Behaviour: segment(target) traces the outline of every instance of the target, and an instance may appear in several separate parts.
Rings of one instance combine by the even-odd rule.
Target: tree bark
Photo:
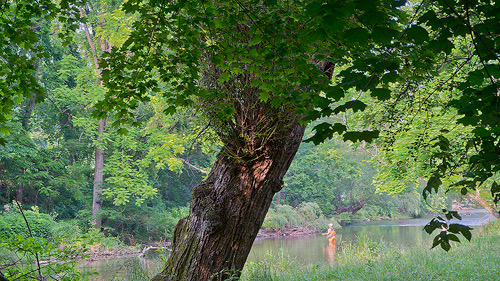
[[[472,194],[471,192],[467,192],[467,196],[474,200],[476,202],[484,208],[493,215],[496,219],[500,220],[500,212],[491,206],[490,204],[480,197],[479,191],[480,190],[476,189],[476,195]]]
[[[22,205],[23,199],[23,184],[19,184],[21,185],[18,185],[16,193],[16,201],[20,202]]]
[[[266,145],[265,152],[258,159],[247,162],[239,161],[222,150],[206,180],[194,188],[191,200],[190,214],[179,221],[174,232],[172,252],[163,271],[152,280],[181,280],[185,281],[224,280],[233,274],[239,277],[258,231],[261,226],[272,201],[274,194],[283,188],[283,177],[290,165],[298,149],[304,133],[304,127],[295,120],[292,125],[282,133],[280,138]]]
[[[104,180],[103,176],[104,160],[104,154],[103,149],[97,146],[95,150],[95,160],[94,179],[93,192],[92,215],[93,218],[92,223],[92,227],[99,229],[102,224],[102,220],[100,217],[99,212],[101,208],[99,201],[101,195],[103,191],[102,186]],[[98,125],[97,140],[102,135],[105,127],[106,119],[99,119]]]

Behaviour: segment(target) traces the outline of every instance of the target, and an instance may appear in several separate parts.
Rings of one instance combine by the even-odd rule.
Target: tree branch
[[[192,168],[198,171],[207,175],[208,175],[208,172],[200,168],[193,165],[186,160],[181,158],[176,157],[176,159],[179,159],[180,160],[185,164],[191,168]]]

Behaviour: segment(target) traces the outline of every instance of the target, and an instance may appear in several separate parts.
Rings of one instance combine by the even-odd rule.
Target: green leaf
[[[345,31],[345,39],[350,43],[361,43],[365,44],[367,43],[370,36],[367,30],[361,27],[356,27]]]
[[[407,30],[406,34],[410,40],[416,43],[417,44],[421,44],[429,40],[429,35],[426,29],[418,25],[413,25]]]
[[[371,143],[374,139],[378,138],[380,132],[377,130],[371,131],[367,130],[359,132],[355,131],[350,132],[346,132],[343,137],[344,141],[353,141],[351,142],[365,141],[369,143]]]
[[[312,129],[316,132],[315,133],[311,138],[305,140],[304,142],[312,142],[316,145],[317,145],[328,139],[332,138],[334,133],[338,133],[340,134],[344,132],[347,129],[344,124],[336,123],[332,125],[328,123],[324,122],[322,123],[317,125]]]
[[[268,100],[269,100],[270,96],[270,92],[266,91],[263,91],[260,93],[259,100],[265,102]]]
[[[500,200],[500,185],[495,181],[494,181],[491,186],[491,194],[493,198],[493,200],[495,204],[499,202]]]
[[[448,251],[450,250],[451,246],[449,242],[447,241],[441,240],[441,246],[443,250]]]
[[[262,43],[262,37],[260,35],[256,34],[255,33],[252,37],[252,38],[249,43],[249,46],[253,46],[259,44],[261,41]]]
[[[119,129],[115,132],[119,135],[126,135],[128,134],[128,130],[125,128],[121,128]]]
[[[387,84],[388,83],[393,83],[397,81],[400,77],[400,75],[393,71],[390,72],[385,74],[384,75],[382,78],[382,82]]]
[[[391,96],[391,90],[383,88],[377,88],[369,90],[371,91],[371,95],[382,101],[388,100]]]
[[[394,8],[398,8],[406,5],[407,1],[405,0],[396,0],[392,2],[391,5]]]
[[[3,135],[10,135],[11,130],[7,127],[5,126],[1,126],[0,124],[0,134]]]
[[[367,106],[366,104],[359,100],[354,100],[346,102],[346,103],[335,108],[333,111],[334,114],[337,114],[341,112],[345,112],[349,109],[352,109],[354,113],[355,112],[359,111],[363,111]]]
[[[468,229],[463,229],[461,232],[464,237],[469,241],[471,240],[472,236],[471,232],[468,230],[472,228],[470,228]]]
[[[168,108],[164,110],[164,113],[167,115],[173,115],[177,110],[175,106],[169,106]]]
[[[229,72],[225,72],[221,74],[217,80],[220,82],[226,82],[230,79],[231,75]]]
[[[458,237],[456,235],[452,234],[448,234],[448,236],[447,236],[449,240],[459,242],[460,244],[460,241]]]

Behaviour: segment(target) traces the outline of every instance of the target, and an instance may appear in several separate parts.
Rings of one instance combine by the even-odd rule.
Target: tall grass
[[[425,247],[407,248],[397,248],[390,245],[372,241],[366,237],[359,237],[357,244],[342,245],[337,251],[335,259],[331,265],[303,264],[296,262],[288,257],[286,253],[270,254],[266,260],[258,263],[248,263],[245,267],[241,280],[277,281],[310,280],[444,280],[500,280],[500,221],[496,221],[485,228],[478,236],[473,238],[472,242],[464,242],[457,244],[448,252],[438,249],[430,249]]]

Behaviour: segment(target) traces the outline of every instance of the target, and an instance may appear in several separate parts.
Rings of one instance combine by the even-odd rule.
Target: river
[[[428,235],[423,229],[433,216],[416,219],[408,219],[364,222],[350,225],[337,230],[336,241],[336,249],[340,249],[350,243],[355,243],[361,237],[368,238],[372,242],[400,247],[412,247],[416,245],[430,246],[435,235]],[[331,258],[325,250],[329,244],[326,237],[319,234],[305,237],[288,236],[268,239],[256,240],[248,257],[248,261],[258,262],[264,259],[269,255],[273,255],[285,251],[288,257],[302,262],[315,264],[328,262]],[[110,260],[94,262],[86,262],[82,267],[86,269],[93,269],[99,272],[99,276],[93,277],[92,280],[112,280],[116,277],[121,275],[124,270],[130,267],[130,263],[137,262],[138,258],[127,258],[129,259]],[[452,220],[451,223],[460,223],[473,227],[475,232],[480,230],[481,226],[495,219],[486,211],[481,209],[460,211],[463,220]],[[140,261],[142,267],[157,267],[159,262],[157,257],[153,257]]]

